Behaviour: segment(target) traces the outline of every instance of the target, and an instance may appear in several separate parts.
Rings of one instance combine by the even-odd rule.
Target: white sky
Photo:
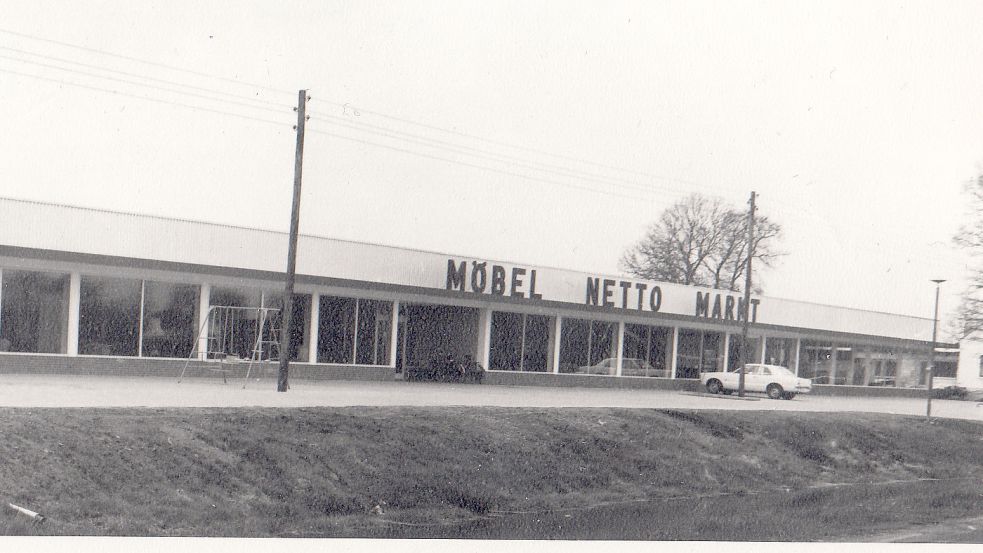
[[[293,107],[298,88],[310,89],[301,232],[601,273],[618,273],[618,259],[665,207],[691,191],[719,195],[742,208],[751,190],[758,191],[760,211],[783,225],[785,258],[764,276],[765,295],[931,317],[934,277],[951,279],[943,288],[943,311],[952,311],[963,283],[966,259],[951,246],[951,236],[966,217],[963,184],[983,169],[983,33],[983,2],[587,2],[547,1],[289,2],[5,1],[0,31],[0,195],[287,230],[294,159]]]

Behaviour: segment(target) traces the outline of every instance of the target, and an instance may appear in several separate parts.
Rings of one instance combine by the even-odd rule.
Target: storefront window
[[[740,350],[743,338],[741,334],[730,334],[728,350],[728,364],[727,371],[735,371],[741,364],[741,352]],[[749,337],[747,341],[747,345],[745,354],[746,358],[745,363],[762,363],[760,346],[761,342],[761,337]]]
[[[214,307],[233,307],[253,309],[213,309],[208,331],[209,353],[223,353],[245,359],[252,359],[257,342],[257,336],[262,298],[261,290],[248,288],[214,287],[210,293],[210,305]]]
[[[500,370],[545,372],[549,364],[549,337],[552,318],[545,316],[503,312],[492,312],[491,344],[489,358],[490,368]]]
[[[2,274],[2,305],[0,311],[0,351],[35,353],[67,353],[69,275],[28,271],[4,270]]]
[[[289,360],[294,361],[306,362],[309,358],[310,342],[309,323],[312,298],[311,294],[294,294],[290,330],[291,335],[290,344],[291,350]],[[283,304],[282,293],[274,291],[263,291],[263,305],[277,310],[270,312],[271,324],[267,326],[265,340],[274,338],[271,334],[271,328],[283,330],[282,318]],[[279,352],[279,344],[275,348]]]
[[[723,366],[723,335],[718,332],[684,329],[680,329],[677,362],[677,378],[699,378],[700,373],[721,370]]]
[[[831,380],[833,360],[832,345],[833,344],[806,340],[802,340],[801,346],[799,372],[799,377],[811,379],[814,384],[832,384]]]
[[[765,364],[769,364],[782,366],[787,368],[794,372],[795,370],[796,339],[788,338],[766,338]]]
[[[564,318],[562,321],[560,359],[560,372],[569,373],[616,375],[615,332],[617,328],[617,323]]]
[[[387,365],[389,361],[389,349],[392,320],[392,302],[329,296],[321,296],[319,310],[318,349],[318,362],[324,363],[378,365]]]
[[[144,281],[143,357],[154,357],[183,358],[189,357],[194,347],[194,341],[198,331],[196,314],[199,298],[199,287],[194,285]]]
[[[667,369],[671,352],[670,342],[672,334],[672,328],[635,324],[625,324],[622,376],[668,377],[670,373]]]
[[[132,280],[81,276],[79,319],[79,353],[85,355],[137,356],[138,352],[141,294],[142,281]]]
[[[392,319],[392,303],[388,301],[369,300],[362,299],[358,301],[358,333],[356,351],[356,363],[366,365],[385,365],[389,363],[389,350]]]

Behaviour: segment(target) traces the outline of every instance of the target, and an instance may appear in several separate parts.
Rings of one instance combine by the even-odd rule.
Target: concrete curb
[[[679,392],[684,395],[709,398],[727,400],[752,401],[760,401],[762,398],[754,397],[740,397],[736,395],[712,394],[697,392]]]

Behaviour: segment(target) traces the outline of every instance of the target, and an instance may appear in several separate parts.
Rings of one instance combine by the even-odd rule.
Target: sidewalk
[[[751,401],[728,401],[725,396],[712,396],[665,390],[646,390],[552,387],[472,385],[439,383],[358,381],[314,381],[292,380],[289,392],[277,393],[274,379],[250,380],[243,389],[243,380],[230,380],[227,384],[216,378],[188,379],[179,384],[174,378],[43,375],[6,375],[0,375],[0,407],[246,407],[387,406],[447,406],[454,405],[528,407],[599,407],[737,410],[776,410],[826,412],[845,411],[925,415],[925,401],[921,399],[817,396],[801,395],[790,401],[769,399],[759,395],[750,395]],[[983,410],[973,401],[935,400],[933,404],[933,416],[983,421]]]

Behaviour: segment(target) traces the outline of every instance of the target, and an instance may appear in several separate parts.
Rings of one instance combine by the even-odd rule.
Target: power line
[[[74,44],[36,36],[0,28],[0,33],[16,36],[24,38],[76,49],[84,51],[159,67],[173,71],[181,72],[241,85],[279,93],[293,95],[293,92],[254,83],[214,75],[207,73],[169,65],[152,61]]]
[[[650,198],[601,190],[584,186],[531,176],[519,173],[472,163],[419,152],[407,149],[351,137],[326,131],[308,130],[310,132],[375,147],[386,149],[420,157],[497,173],[529,180],[587,191],[611,196],[648,201],[653,200]]]
[[[205,87],[201,87],[189,84],[113,69],[93,64],[89,64],[74,60],[41,54],[34,52],[4,46],[0,46],[0,50],[5,50],[16,53],[59,62],[65,63],[98,70],[172,85],[226,96],[231,96],[224,92]],[[236,98],[256,103],[289,109],[294,107],[288,104],[275,102],[262,99],[236,95],[230,95]]]
[[[191,109],[236,117],[244,119],[285,126],[291,126],[288,123],[255,117],[189,104],[123,92],[57,79],[9,70],[10,69],[0,68],[0,73],[4,73],[41,80],[74,87],[122,96]]]
[[[526,151],[579,163],[637,175],[664,181],[680,183],[711,191],[715,194],[720,193],[720,188],[690,180],[664,176],[625,168],[524,146],[520,146],[459,131],[416,121],[409,119],[330,100],[322,100],[327,103],[377,116],[383,118],[440,132],[447,133],[503,147]],[[288,94],[292,96],[295,92],[264,85],[214,75],[207,73],[97,49],[0,28],[0,32],[23,38],[52,44],[162,68],[244,86],[248,86],[282,94]],[[177,84],[167,81],[150,77],[145,78]],[[178,84],[178,86],[193,86]]]
[[[352,104],[328,100],[321,100],[327,103],[362,113],[362,112],[399,122],[441,132],[455,135],[504,147],[528,151],[579,163],[635,174],[655,179],[686,184],[710,190],[717,190],[713,186],[689,180],[663,176],[645,172],[616,166],[547,151],[526,146],[520,146],[464,132],[437,126],[387,114],[359,107]]]
[[[227,98],[218,98],[193,92],[184,91],[172,88],[142,83],[128,79],[124,79],[96,74],[39,62],[21,59],[0,54],[0,59],[6,59],[21,63],[43,67],[80,75],[95,78],[137,86],[158,90],[170,93],[194,97],[227,104],[231,104],[253,109],[276,113],[286,112],[284,111],[255,105]]]
[[[433,155],[338,134],[324,131],[310,130],[311,132],[375,147],[383,148],[415,156],[515,177],[527,180],[571,188],[611,196],[648,201],[652,199],[633,195],[623,194],[526,175],[519,173],[448,158]],[[195,110],[231,116],[239,118],[282,126],[289,126],[288,123],[244,115],[226,111],[169,100],[134,94],[68,81],[46,77],[0,68],[0,72],[88,90],[122,96]]]
[[[358,122],[351,122],[338,116],[315,116],[311,118],[330,124],[358,131],[452,152],[497,162],[513,164],[531,170],[567,177],[646,192],[669,191],[687,193],[670,187],[655,187],[629,181],[586,172],[506,154],[499,153],[431,138],[420,135],[394,130],[381,126]]]

